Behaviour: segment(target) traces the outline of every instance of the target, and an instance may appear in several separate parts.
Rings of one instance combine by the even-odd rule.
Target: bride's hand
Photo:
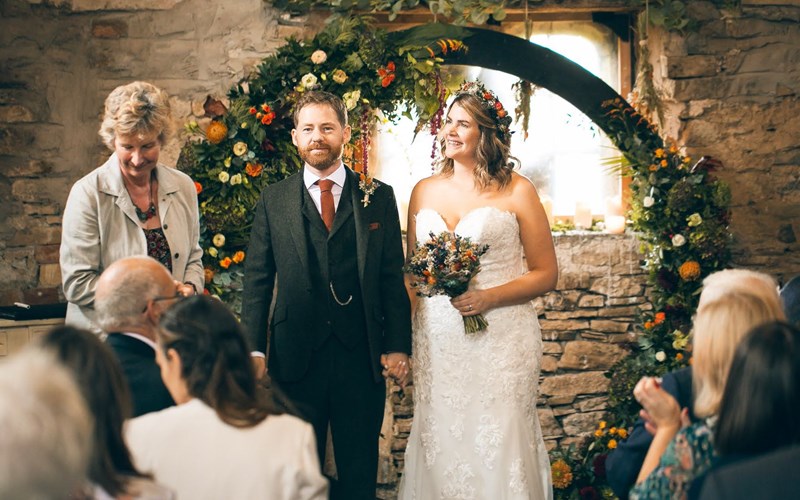
[[[460,312],[462,316],[471,316],[483,313],[493,308],[491,300],[491,294],[486,290],[470,290],[461,295],[451,299],[451,304]]]

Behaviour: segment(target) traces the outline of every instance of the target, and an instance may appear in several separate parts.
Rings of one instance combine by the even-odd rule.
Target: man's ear
[[[291,131],[291,134],[292,142],[295,146],[299,146],[298,145],[296,137],[296,130],[294,127]]]
[[[350,125],[349,124],[344,127],[343,132],[344,142],[345,144],[350,142],[351,138],[352,130]]]

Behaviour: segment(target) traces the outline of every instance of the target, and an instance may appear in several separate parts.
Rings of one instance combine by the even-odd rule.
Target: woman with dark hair
[[[119,363],[109,348],[93,333],[77,328],[65,326],[53,329],[42,338],[41,343],[44,350],[52,352],[61,363],[71,371],[82,392],[94,420],[94,439],[89,468],[89,479],[92,483],[90,496],[97,499],[118,498],[129,498],[168,499],[174,497],[170,491],[153,483],[147,475],[143,474],[133,465],[129,451],[123,439],[122,432],[123,423],[131,414],[131,400]]]
[[[553,497],[550,469],[536,410],[542,346],[541,330],[532,300],[554,289],[559,273],[548,219],[532,182],[514,171],[515,163],[510,154],[511,117],[494,94],[478,82],[466,82],[456,93],[439,136],[442,157],[437,173],[417,183],[411,195],[407,232],[409,253],[432,234],[453,233],[489,247],[480,260],[481,268],[466,292],[452,300],[443,295],[415,298],[412,288],[414,375],[414,423],[409,438],[399,498],[462,498],[547,499]],[[489,325],[481,332],[466,334],[463,318],[482,314]]]
[[[157,358],[164,382],[178,406],[132,419],[125,431],[137,466],[152,472],[157,480],[174,489],[181,498],[202,499],[237,498],[300,499],[327,499],[327,483],[321,474],[312,427],[296,417],[282,413],[268,401],[253,372],[249,351],[237,320],[222,302],[206,296],[194,296],[179,301],[161,317],[157,338]]]
[[[737,347],[721,402],[718,422],[714,434],[715,447],[719,456],[705,478],[698,479],[692,486],[692,496],[702,491],[705,498],[754,498],[753,493],[763,498],[789,498],[786,494],[778,493],[778,489],[788,494],[786,481],[793,475],[794,471],[786,477],[774,476],[775,481],[766,481],[762,472],[756,479],[743,468],[737,467],[736,488],[731,488],[731,479],[725,472],[725,466],[735,464],[782,449],[800,446],[800,426],[797,421],[800,410],[800,330],[789,323],[777,321],[764,324],[753,329]],[[799,482],[794,481],[791,492],[793,497],[800,495]]]

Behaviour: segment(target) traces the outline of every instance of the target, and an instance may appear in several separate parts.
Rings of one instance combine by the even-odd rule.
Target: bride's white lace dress
[[[420,299],[413,323],[414,397],[414,419],[407,447],[399,498],[407,500],[460,499],[496,500],[507,499],[552,499],[549,462],[535,408],[542,348],[541,334],[535,310],[531,303],[492,310],[483,314],[489,325],[487,331],[465,335],[462,317],[445,295]],[[490,247],[481,258],[481,270],[470,286],[480,289],[504,284],[526,272],[518,223],[514,214],[492,207],[482,207],[466,213],[454,232]],[[449,229],[437,211],[422,209],[416,215],[416,239],[421,242],[427,240],[431,231],[436,234]]]

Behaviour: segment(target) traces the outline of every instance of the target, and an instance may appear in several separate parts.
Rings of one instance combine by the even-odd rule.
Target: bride
[[[471,282],[469,291],[451,300],[444,295],[416,299],[413,328],[415,404],[414,420],[405,456],[405,469],[400,486],[400,499],[552,499],[549,463],[536,412],[536,399],[542,351],[541,333],[532,299],[554,289],[559,274],[548,221],[534,186],[528,179],[514,172],[509,152],[511,119],[494,94],[477,82],[464,83],[450,106],[439,140],[443,156],[438,173],[417,183],[409,204],[408,237],[409,253],[432,233],[448,231],[472,238],[473,242],[490,245],[481,259],[481,270]],[[489,325],[485,331],[466,335],[461,317],[482,314]]]

